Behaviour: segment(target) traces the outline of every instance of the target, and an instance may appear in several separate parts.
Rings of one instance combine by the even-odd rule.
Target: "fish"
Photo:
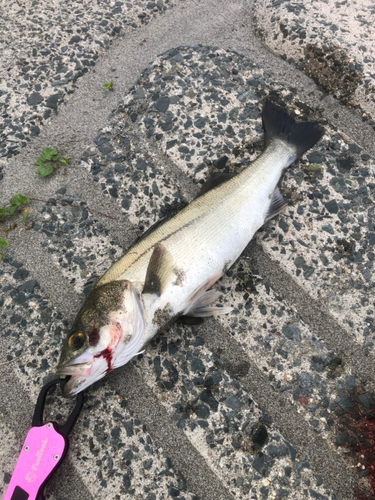
[[[147,342],[181,316],[200,318],[229,313],[231,309],[216,303],[221,293],[210,288],[238,258],[260,227],[283,210],[287,204],[278,187],[278,183],[285,169],[319,141],[324,134],[324,129],[316,122],[297,122],[280,107],[268,100],[263,105],[262,118],[265,135],[265,150],[255,161],[236,175],[219,173],[210,178],[193,201],[170,219],[160,221],[143,235],[99,280],[89,293],[75,320],[63,346],[56,374],[70,377],[64,387],[64,396],[70,397],[85,389],[113,370],[125,364],[143,351]]]

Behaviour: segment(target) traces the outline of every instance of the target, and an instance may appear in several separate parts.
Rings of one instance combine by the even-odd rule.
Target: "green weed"
[[[102,87],[111,91],[113,91],[113,84],[112,80],[108,83],[104,83],[102,86]]]
[[[25,205],[29,203],[29,198],[18,193],[13,196],[11,202],[7,204],[0,208],[0,222],[4,222],[8,218],[12,216],[21,205]],[[9,244],[6,239],[0,237],[0,248],[5,248],[9,246]],[[6,237],[8,232],[17,225],[14,223],[6,229],[2,229]],[[23,222],[26,222],[28,210],[25,206],[22,211],[24,216],[23,217]],[[3,255],[0,252],[0,261]]]
[[[37,173],[42,178],[50,175],[53,171],[59,167],[57,161],[65,165],[66,165],[72,157],[64,157],[60,158],[60,153],[54,148],[47,147],[42,150],[41,156],[36,160],[36,166],[38,166]]]

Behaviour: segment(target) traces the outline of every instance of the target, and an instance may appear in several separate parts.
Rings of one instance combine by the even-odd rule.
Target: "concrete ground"
[[[363,23],[372,17],[372,3],[361,2],[361,8],[350,17],[343,6],[330,1],[313,3],[224,1],[91,2],[31,2],[19,0],[3,3],[0,17],[2,134],[0,174],[0,207],[18,193],[31,198],[26,224],[19,213],[0,225],[10,247],[1,250],[0,277],[1,332],[0,377],[1,495],[6,490],[42,384],[53,376],[64,338],[86,294],[101,274],[156,220],[186,205],[212,171],[239,171],[264,150],[260,111],[266,97],[286,108],[297,120],[318,120],[326,129],[323,139],[285,174],[280,188],[290,204],[283,214],[264,225],[238,261],[216,285],[223,295],[221,302],[234,308],[231,314],[196,325],[177,324],[154,339],[137,359],[110,374],[87,391],[85,406],[71,435],[68,457],[46,489],[46,497],[57,499],[274,499],[372,499],[375,494],[374,396],[374,280],[375,208],[372,48],[375,34]],[[71,161],[48,177],[39,179],[34,164],[45,146],[54,147]],[[49,399],[45,417],[62,421],[72,405],[55,392]],[[113,90],[101,88],[112,80]],[[227,155],[227,165],[216,161]]]

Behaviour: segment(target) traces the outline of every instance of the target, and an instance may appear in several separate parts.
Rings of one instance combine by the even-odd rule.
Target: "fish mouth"
[[[91,383],[92,382],[87,380],[89,379],[76,376],[71,376],[67,382],[65,384],[62,392],[64,397],[69,398],[73,397],[77,394],[82,391],[91,384]]]
[[[81,363],[69,362],[57,368],[56,374],[60,376],[65,376],[69,375],[74,376],[86,377],[90,375],[92,366],[92,362],[87,363]]]
[[[105,328],[105,332],[110,339],[106,344],[95,350],[89,347],[76,358],[60,364],[55,372],[59,376],[70,376],[63,389],[63,395],[66,397],[72,397],[92,385],[114,369],[127,363],[135,356],[143,352],[145,323],[144,321],[142,305],[136,291],[132,295],[134,312],[132,317],[129,322],[121,317],[115,315],[109,316],[110,322]],[[130,335],[130,340],[125,336]],[[123,342],[125,337],[126,343]]]
[[[92,363],[88,363],[74,364],[69,363],[61,366],[56,370],[56,374],[61,377],[64,376],[70,376],[69,380],[65,383],[63,390],[63,397],[73,397],[79,392],[92,383],[90,375],[92,367]]]
[[[81,356],[62,365],[57,368],[56,373],[59,376],[70,376],[63,389],[63,397],[72,397],[90,386],[100,379],[103,378],[108,371],[108,366],[105,359],[94,356],[94,359],[88,352],[84,352]]]
[[[92,377],[93,359],[91,353],[87,350],[78,357],[59,366],[56,371],[56,374],[61,377],[70,376],[70,378],[63,388],[63,395],[66,397],[71,397],[82,391],[87,386],[91,384]]]

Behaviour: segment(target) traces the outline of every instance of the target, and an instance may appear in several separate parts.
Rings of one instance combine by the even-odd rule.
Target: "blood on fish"
[[[106,361],[107,365],[107,368],[106,373],[109,373],[112,369],[111,365],[113,354],[113,353],[112,349],[108,348],[107,348],[102,351],[94,356],[96,358],[102,357]]]
[[[96,346],[98,343],[100,339],[99,329],[98,331],[98,329],[94,327],[91,331],[89,335],[89,345],[92,346]]]
[[[106,374],[113,370],[112,369],[113,352],[115,351],[121,339],[122,332],[122,328],[120,323],[116,322],[112,326],[110,330],[110,341],[109,346],[94,356],[96,358],[102,357],[107,362],[107,367]],[[97,337],[96,344],[91,345],[96,345],[99,341],[100,336],[98,331],[94,328],[90,334],[93,334],[93,341],[96,340],[95,333]],[[90,341],[90,335],[89,337],[89,343]]]

